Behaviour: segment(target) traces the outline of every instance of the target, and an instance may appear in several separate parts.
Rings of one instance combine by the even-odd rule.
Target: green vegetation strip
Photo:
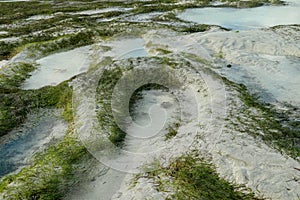
[[[3,93],[4,93],[10,89],[15,89],[21,86],[21,85],[24,81],[26,79],[30,77],[30,73],[36,69],[36,67],[34,64],[28,63],[20,62],[18,63],[14,63],[7,65],[0,69],[0,92]]]
[[[238,84],[234,83],[223,77],[225,83],[239,92],[239,98],[243,101],[245,105],[239,112],[246,115],[247,121],[243,120],[238,116],[236,116],[239,122],[241,123],[237,128],[241,127],[241,124],[246,128],[246,132],[256,137],[262,138],[266,143],[287,154],[296,159],[299,159],[300,153],[300,147],[299,149],[300,141],[299,142],[300,134],[300,130],[299,132],[300,122],[298,121],[288,121],[288,113],[283,113],[280,111],[276,110],[276,108],[268,104],[261,102],[255,95],[251,95],[247,89],[246,85]],[[257,109],[260,114],[256,115],[250,113],[251,108]],[[285,125],[281,122],[280,118],[286,118],[289,124]],[[263,135],[257,133],[263,131]],[[252,122],[249,124],[246,122],[248,121]]]
[[[68,82],[64,82],[56,86],[49,86],[36,90],[29,90],[27,91],[15,89],[16,90],[5,90],[5,93],[0,93],[1,102],[0,103],[0,135],[6,134],[11,130],[17,126],[23,123],[26,118],[28,113],[33,111],[38,108],[42,108],[55,107],[64,109],[64,113],[63,115],[66,120],[70,121],[72,118],[71,106],[68,99],[72,99],[72,89],[68,86]]]
[[[82,163],[82,158],[89,154],[85,148],[71,131],[62,141],[55,145],[48,148],[46,152],[35,155],[31,165],[24,167],[21,171],[16,174],[9,175],[2,179],[0,183],[0,192],[5,200],[37,199],[50,200],[54,200],[62,199],[68,189],[77,181],[72,179],[76,174],[76,164]]]
[[[175,159],[167,166],[163,166],[159,161],[155,161],[150,165],[145,167],[145,173],[137,175],[133,181],[133,186],[137,183],[139,178],[143,177],[153,179],[158,191],[163,192],[172,193],[166,199],[175,199],[182,200],[186,199],[195,200],[227,200],[249,200],[258,199],[251,190],[242,185],[237,185],[229,182],[219,177],[213,165],[204,160],[193,154],[184,155]]]
[[[121,78],[122,74],[122,70],[120,67],[116,67],[110,70],[108,69],[105,69],[100,80],[98,84],[97,91],[97,102],[100,108],[97,113],[98,121],[100,126],[109,136],[110,141],[116,145],[121,146],[123,142],[126,135],[126,133],[121,130],[118,126],[114,120],[114,119],[111,108],[111,100],[114,87],[119,79]]]
[[[0,59],[8,59],[12,57],[21,51],[27,48],[27,56],[33,58],[37,59],[40,57],[45,56],[54,52],[71,49],[91,44],[94,42],[93,37],[96,35],[92,31],[86,30],[77,33],[56,37],[55,38],[42,35],[43,36],[37,36],[33,38],[29,39],[26,38],[21,41],[14,43],[0,42]]]

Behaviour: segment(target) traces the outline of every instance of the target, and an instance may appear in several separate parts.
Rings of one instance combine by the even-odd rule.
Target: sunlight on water
[[[205,8],[187,9],[182,13],[177,16],[184,20],[190,21],[201,24],[218,25],[227,28],[235,30],[243,30],[270,27],[278,25],[300,24],[300,1],[297,2],[295,1],[286,6],[265,6],[254,8],[241,9],[235,8]]]

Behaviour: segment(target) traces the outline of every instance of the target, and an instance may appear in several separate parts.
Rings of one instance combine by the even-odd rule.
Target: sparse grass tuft
[[[192,24],[194,25],[190,25],[181,29],[178,29],[182,32],[193,33],[199,32],[203,32],[206,31],[210,29],[210,25],[200,24]]]
[[[178,131],[179,125],[180,127],[180,122],[178,122],[174,123],[175,124],[169,126],[168,128],[168,132],[165,136],[165,140],[168,140],[176,136]]]
[[[37,68],[34,64],[28,63],[20,62],[18,63],[13,63],[3,67],[3,68],[0,69],[0,92],[5,92],[5,90],[12,89],[16,89],[21,86],[25,79],[29,78],[31,75],[29,74]]]
[[[216,58],[223,59],[224,57],[222,49],[220,49],[218,53],[214,55]]]
[[[158,48],[154,50],[164,55],[169,54],[170,54],[173,52],[166,49]]]

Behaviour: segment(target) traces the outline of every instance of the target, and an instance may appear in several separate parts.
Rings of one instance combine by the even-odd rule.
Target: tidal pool
[[[112,41],[106,45],[109,46],[113,49],[103,54],[105,55],[102,56],[109,56],[113,57],[118,60],[119,59],[125,59],[132,58],[143,57],[148,56],[148,52],[146,51],[144,46],[145,44],[144,40],[141,38],[128,38],[124,39]]]
[[[69,51],[58,53],[53,54],[40,59],[36,61],[39,66],[37,70],[32,73],[31,77],[24,82],[22,89],[28,90],[29,89],[37,89],[45,86],[52,85],[57,85],[60,83],[88,70],[89,66],[92,61],[89,56],[91,52],[91,46],[86,46],[78,48]],[[113,49],[104,53],[98,55],[100,59],[106,56],[110,56],[116,59],[124,59],[147,56],[148,54],[144,47],[144,43],[143,39],[139,38],[135,38],[131,39],[125,39],[117,41],[113,41],[107,44],[109,46]]]
[[[300,24],[300,1],[295,0],[291,0],[286,3],[289,5],[281,6],[264,6],[260,7],[243,9],[237,8],[204,8],[188,9],[178,15],[179,18],[185,20],[190,21],[201,24],[217,25],[221,26],[225,28],[236,30],[244,30],[262,28],[275,26],[280,25]]]
[[[286,102],[298,107],[300,107],[300,92],[299,88],[300,84],[299,73],[300,75],[300,69],[299,65],[300,61],[300,58],[294,57],[279,56],[265,55],[260,55],[259,58],[255,58],[262,64],[256,65],[253,63],[242,65],[234,65],[230,68],[222,68],[221,70],[224,75],[235,82],[244,84],[255,93],[259,94],[261,99],[262,97],[264,101],[271,103],[278,101],[283,103]]]
[[[135,49],[128,52],[120,56],[120,58],[125,58],[123,59],[131,58],[144,57],[148,56],[148,52],[143,48],[137,48],[139,49]]]
[[[71,50],[66,52],[56,53],[40,59],[35,62],[40,65],[38,69],[32,73],[32,76],[24,82],[24,84],[22,88],[27,90],[30,89],[37,89],[45,86],[52,85],[56,85],[60,83],[73,77],[74,76],[86,71],[89,65],[88,55],[89,55],[90,46],[86,46]]]
[[[0,138],[0,177],[12,172],[23,166],[27,164],[30,158],[45,145],[49,143],[53,139],[57,139],[62,137],[66,132],[67,128],[67,124],[61,120],[59,116],[60,112],[56,110],[42,110],[38,113],[29,115],[26,123],[25,123],[19,128]]]

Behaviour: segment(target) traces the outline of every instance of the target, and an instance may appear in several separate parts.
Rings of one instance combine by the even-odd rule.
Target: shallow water
[[[12,172],[23,166],[27,164],[29,159],[39,150],[53,139],[57,139],[63,136],[66,132],[67,128],[67,124],[61,121],[59,117],[59,112],[55,110],[44,110],[37,114],[29,115],[29,120],[25,123],[19,128],[0,138],[0,177]]]
[[[241,9],[237,8],[204,8],[188,9],[178,15],[179,18],[185,20],[190,21],[201,24],[218,25],[229,29],[238,30],[244,30],[260,28],[269,27],[279,25],[300,24],[300,1],[293,0],[288,2],[289,4],[286,6],[265,6],[254,8]]]
[[[74,76],[87,71],[91,62],[89,58],[91,51],[91,46],[85,46],[68,51],[59,53],[56,53],[40,59],[36,61],[39,66],[37,70],[33,72],[31,77],[24,82],[22,89],[28,90],[29,89],[37,89],[45,86],[52,85],[57,85],[62,82],[71,78]],[[147,56],[148,54],[144,47],[144,40],[140,38],[133,38],[131,39],[125,39],[109,42],[111,43],[106,44],[112,48],[112,49],[98,56],[102,58],[106,56],[110,56],[116,59],[124,59]]]
[[[148,56],[148,52],[143,48],[137,48],[139,49],[135,49],[128,52],[120,56],[119,58],[126,59],[131,58],[144,57]]]
[[[124,39],[120,40],[112,41],[107,45],[111,47],[112,47],[111,51],[106,52],[104,56],[111,56],[115,58],[116,59],[126,59],[130,58],[143,57],[148,56],[148,52],[146,51],[144,46],[145,44],[144,40],[141,38],[130,38],[128,39]]]
[[[78,12],[72,13],[69,14],[76,15],[93,15],[105,13],[110,12],[121,11],[119,12],[123,11],[127,11],[132,10],[132,8],[128,8],[116,7],[110,7],[108,8],[99,9],[91,10],[82,11]]]
[[[85,46],[68,51],[54,54],[48,56],[40,59],[36,61],[39,65],[39,69],[33,72],[31,77],[24,82],[23,89],[37,89],[45,86],[52,85],[56,85],[60,83],[73,77],[74,76],[86,71],[89,65],[88,55],[89,55],[90,46]]]
[[[230,68],[223,68],[222,73],[227,77],[236,82],[245,84],[248,87],[254,92],[259,94],[261,98],[270,103],[274,103],[276,101],[283,102],[287,102],[295,106],[300,107],[300,92],[299,88],[300,84],[300,68],[299,64],[300,62],[300,58],[292,57],[278,56],[264,55],[260,55],[261,58],[256,59],[262,59],[259,66],[250,64],[244,65],[234,65]],[[265,60],[269,64],[263,64]]]

